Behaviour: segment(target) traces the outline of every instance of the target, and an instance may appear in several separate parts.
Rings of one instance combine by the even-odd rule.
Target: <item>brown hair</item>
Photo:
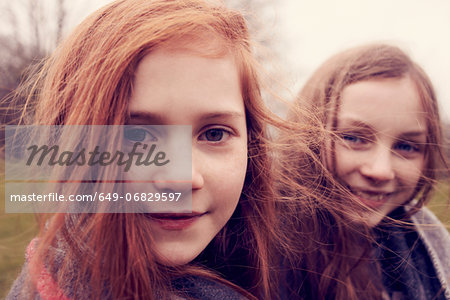
[[[379,299],[379,282],[372,282],[373,270],[367,267],[370,261],[366,259],[370,250],[370,229],[363,223],[354,223],[354,212],[363,210],[363,206],[355,201],[346,201],[349,197],[348,192],[333,178],[333,174],[329,172],[320,157],[321,146],[326,142],[328,133],[320,119],[297,105],[291,108],[289,117],[287,122],[291,128],[281,131],[277,141],[281,148],[276,162],[276,180],[280,195],[279,216],[283,225],[283,240],[286,244],[281,248],[285,273],[283,282],[289,299]]]
[[[395,46],[380,44],[373,44],[350,49],[334,56],[325,62],[311,77],[299,94],[298,102],[304,101],[319,116],[324,124],[331,124],[330,130],[335,132],[341,94],[345,87],[353,83],[374,79],[401,78],[408,76],[415,84],[427,121],[427,131],[426,164],[421,178],[417,186],[416,191],[412,198],[418,196],[415,208],[419,208],[429,199],[429,195],[441,167],[445,169],[446,161],[442,146],[442,127],[439,114],[437,100],[432,83],[421,67],[411,60],[402,50]],[[331,163],[330,169],[334,171],[335,162]]]
[[[115,299],[167,298],[173,292],[170,281],[180,276],[201,275],[230,285],[249,297],[272,299],[278,296],[273,292],[277,286],[275,274],[269,270],[273,264],[273,244],[276,239],[275,230],[276,226],[274,199],[271,183],[271,167],[267,145],[265,122],[271,119],[262,101],[246,25],[242,16],[238,13],[198,0],[119,0],[99,10],[86,19],[58,48],[46,62],[42,69],[28,84],[28,108],[35,108],[34,112],[23,116],[22,123],[30,119],[32,124],[59,125],[116,125],[125,124],[134,73],[140,60],[157,46],[172,45],[184,45],[190,49],[209,45],[211,36],[219,44],[199,51],[201,55],[223,55],[230,52],[236,59],[240,70],[241,87],[246,111],[248,142],[248,168],[243,190],[237,209],[227,224],[194,262],[186,266],[176,268],[159,265],[153,255],[151,234],[138,214],[97,214],[72,216],[57,214],[48,219],[41,233],[37,251],[29,267],[36,272],[41,264],[50,264],[49,269],[55,271],[58,284],[64,287],[69,279],[75,296],[79,295],[100,298],[107,293]],[[62,265],[56,265],[59,250],[62,246],[65,252]],[[73,273],[75,262],[77,273]]]
[[[361,223],[352,222],[354,212],[364,210],[361,204],[351,200],[348,190],[340,184],[335,176],[334,146],[331,138],[331,147],[325,147],[336,130],[338,112],[341,94],[345,87],[355,82],[379,78],[401,78],[409,75],[416,86],[427,118],[427,136],[426,165],[414,195],[418,200],[415,209],[420,208],[427,200],[440,167],[446,168],[445,158],[442,151],[442,131],[439,117],[437,101],[430,81],[422,69],[397,47],[379,44],[354,48],[335,55],[324,63],[305,84],[289,113],[288,120],[298,124],[303,131],[306,127],[308,132],[300,134],[281,135],[282,143],[294,145],[283,154],[279,164],[285,173],[285,178],[291,178],[299,184],[296,190],[283,190],[285,197],[296,196],[299,200],[296,207],[290,209],[291,213],[298,216],[287,216],[291,221],[289,226],[296,228],[293,232],[300,232],[310,237],[302,240],[290,237],[293,258],[287,262],[292,265],[290,291],[291,295],[301,298],[340,299],[381,299],[382,284],[380,271],[371,260],[370,251],[374,242],[370,228]],[[312,197],[305,197],[300,191],[309,185],[316,195]],[[304,113],[304,109],[311,112],[314,117]],[[331,162],[326,161],[326,157],[332,157]],[[306,145],[299,143],[300,138]],[[304,150],[307,146],[311,151]],[[309,158],[308,153],[314,156]]]

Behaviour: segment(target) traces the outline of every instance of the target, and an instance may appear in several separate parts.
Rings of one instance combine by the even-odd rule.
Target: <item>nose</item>
[[[172,180],[162,176],[162,180],[157,180],[161,178],[155,178],[154,187],[160,192],[186,192],[192,190],[192,191],[197,190],[202,188],[204,184],[204,178],[197,165],[192,160],[192,176],[190,181],[189,178],[184,178],[184,180],[179,177],[175,179],[182,179],[182,180]]]
[[[204,177],[202,171],[202,158],[200,153],[197,153],[197,149],[192,149],[191,160],[188,164],[181,165],[169,168],[159,167],[159,171],[154,174],[152,179],[156,179],[154,185],[157,190],[161,192],[181,192],[194,191],[203,188],[204,184]],[[188,175],[189,168],[191,168],[191,179]]]
[[[197,190],[202,188],[204,184],[204,179],[199,167],[201,166],[196,162],[196,161],[194,158],[194,154],[193,152],[192,165],[192,191]]]
[[[392,163],[392,152],[390,148],[383,145],[378,145],[373,151],[372,155],[368,155],[366,161],[361,165],[360,169],[360,173],[366,178],[376,183],[382,183],[394,179],[395,175],[394,169]]]
[[[180,193],[184,194],[184,193],[189,191],[190,187],[190,182],[187,180],[156,180],[153,182],[153,186],[155,190],[150,192],[163,193]]]

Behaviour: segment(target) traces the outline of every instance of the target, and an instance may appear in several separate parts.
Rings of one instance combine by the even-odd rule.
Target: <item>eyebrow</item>
[[[374,130],[374,128],[368,124],[362,121],[350,119],[346,120],[344,119],[345,122],[339,122],[338,120],[337,129],[339,130],[346,129],[349,127],[355,127],[359,129]],[[342,123],[345,123],[343,127],[342,124]]]
[[[403,138],[412,138],[426,136],[427,134],[428,133],[424,130],[420,131],[414,131],[402,133],[400,137]]]
[[[139,112],[131,112],[129,117],[127,120],[127,124],[133,124],[140,125],[138,124],[145,125],[160,125],[164,124],[164,119],[163,115],[154,113],[137,111]]]
[[[163,114],[148,112],[137,111],[135,112],[131,112],[127,124],[139,124],[146,125],[144,124],[155,125],[162,125],[167,123]],[[234,118],[240,118],[245,117],[243,113],[235,111],[221,111],[217,112],[209,112],[204,114],[200,114],[199,118],[202,120],[223,119]]]
[[[244,117],[244,114],[234,111],[223,111],[221,112],[214,112],[203,114],[201,117],[206,120],[213,119],[232,118],[239,118]]]
[[[350,119],[345,122],[344,126],[339,126],[341,124],[338,124],[337,130],[345,130],[349,128],[350,127],[355,127],[359,129],[374,130],[375,130],[373,127],[366,123],[362,121]],[[427,130],[415,130],[411,131],[405,132],[400,135],[400,138],[404,138],[405,139],[409,138],[420,137],[427,134]],[[342,123],[344,122],[339,122]]]

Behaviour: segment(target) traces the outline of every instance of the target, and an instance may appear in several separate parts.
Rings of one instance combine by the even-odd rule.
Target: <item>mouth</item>
[[[207,213],[191,212],[193,213],[156,213],[148,214],[151,221],[161,228],[167,230],[174,230],[172,231],[182,230],[186,229],[192,225]]]
[[[351,190],[352,194],[353,194],[364,204],[369,207],[374,208],[378,208],[385,204],[391,197],[394,193],[394,192],[371,191],[360,190]]]

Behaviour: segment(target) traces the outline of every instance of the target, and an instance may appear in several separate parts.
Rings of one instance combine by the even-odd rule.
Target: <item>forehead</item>
[[[151,56],[155,53],[157,54],[162,52],[167,53],[183,53],[187,55],[195,56],[200,58],[223,59],[223,58],[230,59],[234,62],[234,64],[238,71],[238,75],[241,77],[243,62],[241,56],[239,53],[239,46],[235,43],[230,42],[215,32],[203,31],[199,32],[194,32],[186,34],[178,38],[172,38],[162,42],[145,52],[140,61],[141,63],[146,57]]]
[[[243,115],[244,107],[236,65],[230,56],[219,58],[209,58],[196,55],[189,52],[161,48],[148,54],[142,59],[137,68],[133,85],[133,90],[129,105],[130,112],[140,112],[151,113],[158,116],[166,122],[176,124],[183,122],[190,124],[202,116],[225,112]]]
[[[424,130],[426,126],[425,112],[415,84],[408,76],[403,78],[373,79],[354,83],[345,87],[342,92],[339,107],[338,117],[340,123],[344,120],[358,120],[385,130],[394,129],[402,130],[405,129],[417,129]]]
[[[152,48],[151,52],[160,50],[182,52],[192,53],[193,55],[211,58],[220,58],[229,55],[235,56],[235,51],[232,43],[221,36],[217,33],[212,31],[201,31],[197,32],[193,32],[182,35],[184,36],[170,38],[165,41],[158,43],[158,45]]]

